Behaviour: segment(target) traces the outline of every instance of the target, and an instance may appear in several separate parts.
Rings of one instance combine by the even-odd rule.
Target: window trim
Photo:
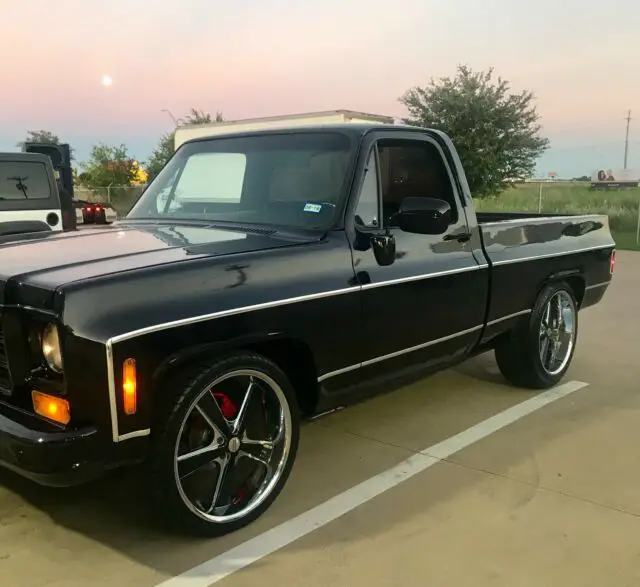
[[[362,194],[367,172],[369,160],[372,153],[374,156],[374,160],[376,175],[376,189],[377,211],[379,222],[379,226],[375,227],[371,226],[364,226],[356,225],[358,230],[365,232],[377,232],[381,230],[383,221],[382,214],[382,190],[381,173],[378,146],[378,142],[376,141],[370,145],[365,158],[362,173],[359,179],[357,193],[353,210],[353,220],[355,225],[355,216]]]
[[[188,158],[181,161],[180,167],[179,167],[175,176],[174,181],[170,189],[162,214],[167,214],[170,208],[171,202],[175,200],[175,193],[179,182],[186,165]],[[157,205],[157,194],[156,196],[156,207]]]
[[[234,133],[224,135],[195,138],[181,144],[172,156],[148,185],[141,196],[128,213],[134,212],[135,216],[125,218],[132,220],[147,219],[146,213],[152,218],[156,219],[158,214],[155,204],[157,197],[157,192],[152,204],[147,194],[154,186],[170,164],[177,158],[187,158],[194,152],[204,152],[207,145],[233,139],[248,139],[256,137],[270,136],[281,137],[304,135],[333,135],[345,137],[349,142],[349,148],[346,152],[345,173],[339,191],[335,211],[331,222],[321,228],[312,228],[324,232],[339,230],[344,230],[346,226],[345,221],[347,212],[351,205],[357,179],[364,138],[368,133],[357,129],[357,125],[349,125],[345,128],[339,127],[333,128],[324,126],[275,129],[271,130],[256,130]],[[184,163],[181,162],[178,175],[167,199],[166,206],[161,214],[166,214],[171,201],[173,201],[175,188],[184,169]],[[243,185],[243,196],[247,186],[245,181]],[[203,149],[198,148],[200,144],[206,145]]]
[[[366,157],[361,156],[356,169],[356,180],[354,184],[355,188],[345,210],[344,225],[349,231],[372,232],[370,228],[355,225],[355,212],[359,199],[365,171],[371,149],[376,148],[376,159],[378,163],[378,193],[379,207],[382,208],[382,197],[379,159],[377,151],[379,142],[383,140],[402,140],[428,143],[435,147],[439,154],[445,167],[452,189],[453,198],[458,208],[458,219],[455,224],[451,224],[450,228],[463,224],[468,227],[468,222],[466,210],[466,200],[461,194],[457,174],[453,172],[452,166],[455,162],[452,155],[449,151],[448,145],[442,145],[437,134],[425,129],[413,130],[389,128],[391,129],[375,129],[368,132],[363,136],[360,153],[366,153]],[[381,218],[381,226],[374,231],[379,232],[386,229],[383,218]]]

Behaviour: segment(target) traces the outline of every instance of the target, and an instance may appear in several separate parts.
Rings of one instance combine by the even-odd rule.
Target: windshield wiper
[[[263,224],[246,222],[222,220],[213,220],[186,218],[168,218],[146,217],[142,218],[121,219],[120,223],[133,222],[150,222],[156,224],[175,224],[192,225],[213,228],[236,230],[261,234],[273,234],[279,230],[275,227],[267,226]]]

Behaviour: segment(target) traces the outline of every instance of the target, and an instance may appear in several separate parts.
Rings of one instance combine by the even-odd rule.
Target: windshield
[[[219,138],[186,144],[180,148],[129,213],[126,219],[184,219],[308,229],[325,229],[331,226],[347,188],[347,172],[353,152],[351,139],[345,134],[334,132],[308,132],[308,133],[270,134],[241,137]]]
[[[43,163],[37,162],[11,161],[0,161],[0,209],[4,202],[22,202],[30,200],[45,200],[51,198],[51,186],[46,167]]]

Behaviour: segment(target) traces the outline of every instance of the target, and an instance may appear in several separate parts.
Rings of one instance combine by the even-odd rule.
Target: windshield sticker
[[[321,204],[317,204],[309,203],[309,202],[305,204],[303,211],[306,212],[310,212],[317,213],[321,212],[322,208]]]

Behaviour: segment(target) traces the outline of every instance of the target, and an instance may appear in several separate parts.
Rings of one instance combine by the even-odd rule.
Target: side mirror
[[[405,232],[420,234],[437,235],[445,233],[451,222],[451,207],[448,202],[435,198],[407,197],[402,201],[399,209],[394,218],[399,228]]]

